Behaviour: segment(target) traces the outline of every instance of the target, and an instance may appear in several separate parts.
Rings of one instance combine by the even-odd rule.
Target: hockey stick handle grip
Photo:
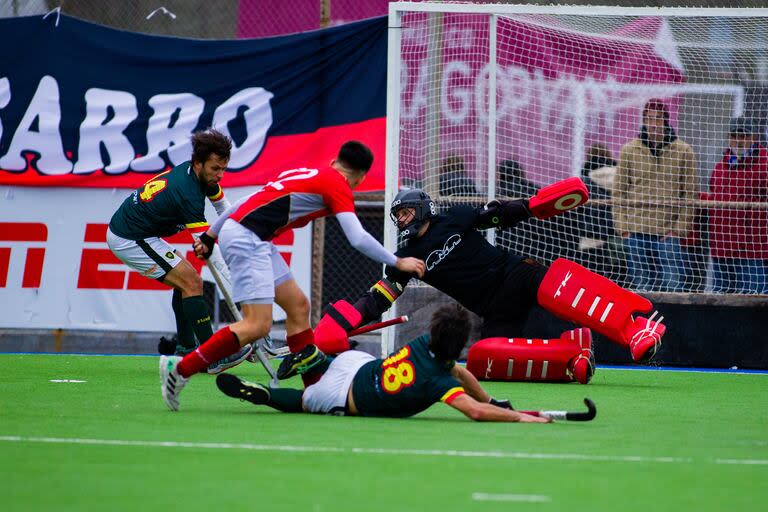
[[[408,321],[408,315],[405,315],[397,317],[385,321],[373,323],[353,330],[348,333],[349,337],[377,330],[393,325],[404,323]]]
[[[584,402],[588,410],[584,412],[554,411],[517,411],[519,412],[533,416],[549,418],[553,420],[580,421],[592,421],[596,416],[596,407],[593,401],[585,397]]]

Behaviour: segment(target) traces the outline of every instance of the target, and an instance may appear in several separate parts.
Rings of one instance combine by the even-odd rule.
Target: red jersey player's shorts
[[[285,261],[279,253],[275,245],[270,242],[261,240],[256,234],[239,223],[232,220],[227,220],[220,231],[218,240],[223,256],[232,276],[232,299],[236,302],[247,304],[270,304],[274,302],[275,292],[275,287],[293,277]]]

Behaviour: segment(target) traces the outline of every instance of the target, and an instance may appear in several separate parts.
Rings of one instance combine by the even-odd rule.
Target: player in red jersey
[[[411,257],[399,258],[386,249],[363,229],[356,215],[352,192],[363,180],[373,161],[373,155],[368,147],[358,141],[348,141],[342,145],[337,156],[326,169],[299,168],[283,172],[257,192],[234,205],[196,242],[195,249],[199,257],[211,255],[214,240],[218,238],[222,253],[232,275],[233,300],[241,304],[243,319],[219,330],[205,343],[183,358],[168,356],[161,357],[160,366],[163,399],[170,410],[178,410],[178,397],[188,378],[206,368],[210,363],[237,352],[243,346],[268,334],[272,324],[272,304],[276,301],[286,312],[287,343],[293,353],[315,343],[309,323],[310,302],[295,281],[288,267],[271,241],[283,231],[304,226],[313,219],[329,215],[335,215],[345,235],[352,246],[373,260],[421,277],[425,269],[424,261]]]

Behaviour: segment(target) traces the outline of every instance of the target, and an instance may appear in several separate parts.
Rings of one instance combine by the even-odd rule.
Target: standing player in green
[[[232,397],[271,407],[284,412],[298,412],[385,417],[408,417],[419,413],[436,403],[444,402],[475,421],[522,422],[548,423],[550,419],[513,410],[507,401],[496,401],[484,390],[475,377],[463,367],[455,364],[468,338],[470,323],[467,310],[456,304],[439,308],[432,317],[429,334],[419,337],[385,359],[376,359],[367,353],[353,350],[347,351],[332,359],[315,358],[315,367],[299,371],[324,372],[320,380],[304,390],[268,388],[258,384],[243,381],[230,374],[222,374],[217,377],[217,385],[222,392]]]
[[[216,130],[210,129],[192,134],[192,159],[153,177],[126,199],[112,217],[107,234],[107,243],[112,252],[129,267],[145,276],[159,281],[173,288],[172,305],[176,321],[178,344],[174,350],[179,354],[186,354],[213,335],[209,312],[203,298],[202,278],[188,261],[161,237],[173,235],[185,229],[196,237],[208,228],[204,212],[206,196],[220,215],[230,206],[219,183],[222,178],[229,160],[232,144],[229,138]],[[250,355],[252,348],[248,345],[234,355],[210,365],[208,373],[218,373],[241,362]]]

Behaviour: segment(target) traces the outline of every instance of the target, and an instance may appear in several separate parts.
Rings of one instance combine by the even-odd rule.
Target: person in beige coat
[[[669,122],[669,112],[662,100],[652,99],[647,102],[643,110],[643,124],[639,136],[622,147],[613,189],[615,230],[624,240],[628,256],[628,267],[632,289],[653,291],[682,291],[688,264],[680,246],[680,238],[685,236],[691,228],[694,210],[690,202],[697,198],[697,183],[694,153],[690,145],[680,140]]]

